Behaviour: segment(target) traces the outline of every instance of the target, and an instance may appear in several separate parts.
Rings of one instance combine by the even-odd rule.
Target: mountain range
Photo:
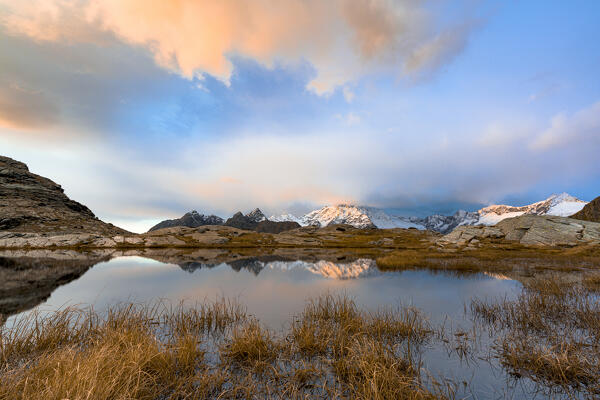
[[[167,227],[178,226],[196,227],[203,225],[224,225],[244,229],[272,233],[277,233],[303,226],[312,226],[323,227],[334,224],[346,224],[363,229],[377,228],[381,229],[402,228],[406,229],[410,228],[435,231],[445,234],[462,225],[494,225],[504,219],[524,215],[535,215],[570,216],[582,210],[587,203],[566,193],[552,195],[545,200],[522,206],[498,205],[491,205],[472,212],[460,210],[452,215],[445,215],[435,214],[423,218],[392,215],[379,208],[346,204],[326,206],[299,217],[291,214],[275,215],[267,218],[261,210],[257,208],[248,214],[237,213],[225,221],[220,217],[213,215],[208,216],[192,211],[177,219],[163,221],[150,229],[150,231]]]
[[[491,205],[474,212],[460,210],[449,216],[436,214],[422,218],[391,215],[380,209],[368,207],[343,204],[335,206],[327,206],[318,210],[312,211],[301,217],[297,217],[289,214],[268,217],[271,221],[294,221],[303,226],[311,225],[322,226],[341,223],[348,224],[360,228],[369,228],[374,227],[382,229],[395,228],[407,228],[426,229],[444,233],[448,233],[458,226],[465,225],[494,225],[504,219],[526,214],[539,215],[570,216],[580,211],[588,203],[565,193],[560,194],[554,194],[542,201],[523,206]]]

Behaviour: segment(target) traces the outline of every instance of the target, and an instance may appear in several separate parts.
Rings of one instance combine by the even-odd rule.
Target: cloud
[[[541,151],[559,148],[559,147],[584,146],[600,151],[600,101],[576,112],[570,116],[565,113],[560,113],[554,116],[551,121],[550,127],[540,134],[530,143],[530,147],[534,150]]]
[[[455,56],[462,51],[466,45],[469,34],[477,24],[470,22],[442,32],[430,39],[424,42],[419,44],[409,52],[404,63],[404,70],[407,75],[419,77],[431,73],[447,63]]]
[[[558,191],[574,182],[586,182],[600,175],[598,132],[590,120],[599,108],[595,103],[566,118],[565,122],[548,121],[549,127],[524,125],[519,135],[503,141],[499,138],[504,130],[498,123],[480,129],[491,137],[478,143],[469,136],[460,137],[450,130],[448,141],[411,142],[408,137],[346,129],[282,134],[250,131],[240,135],[216,138],[210,141],[199,139],[177,139],[163,150],[171,157],[133,157],[130,151],[116,144],[107,143],[90,146],[84,143],[64,143],[41,147],[0,137],[0,146],[4,153],[31,164],[32,170],[60,182],[70,196],[88,205],[101,217],[110,221],[151,220],[177,216],[191,209],[227,216],[238,210],[246,211],[258,206],[266,212],[280,212],[302,203],[303,209],[341,202],[353,202],[385,207],[404,207],[462,203],[467,204],[496,202],[508,195],[522,193],[549,184]],[[549,129],[554,131],[558,125],[567,127],[568,137],[550,147],[534,148],[529,145]]]
[[[336,114],[336,118],[340,120],[344,125],[348,126],[352,126],[357,125],[361,123],[361,117],[355,113],[351,112],[348,113],[343,115],[341,114]]]
[[[22,87],[14,83],[0,82],[0,127],[19,129],[36,129],[45,128],[55,125],[59,120],[60,111],[57,105],[43,92]]]
[[[149,49],[159,65],[191,79],[206,73],[229,83],[233,68],[230,56],[237,55],[252,58],[269,67],[276,61],[291,63],[307,60],[317,69],[317,75],[307,86],[320,94],[330,93],[337,87],[371,73],[385,71],[411,75],[437,69],[463,48],[472,26],[463,22],[445,22],[423,3],[407,0],[279,0],[257,0],[250,2],[242,0],[179,0],[173,1],[147,0],[36,0],[24,2],[0,0],[5,9],[0,16],[0,23],[12,34],[26,35],[36,40],[101,43],[107,40],[107,31],[126,42]]]

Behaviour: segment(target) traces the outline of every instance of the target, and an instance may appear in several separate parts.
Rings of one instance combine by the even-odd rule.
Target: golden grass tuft
[[[278,344],[267,329],[263,328],[257,320],[252,319],[241,326],[235,328],[230,339],[226,343],[221,346],[221,355],[224,360],[232,361],[241,365],[254,367],[263,365],[271,362],[277,358],[278,354]]]

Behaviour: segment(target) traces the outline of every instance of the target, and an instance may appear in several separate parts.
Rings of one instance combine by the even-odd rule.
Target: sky
[[[600,195],[600,1],[377,0],[170,0],[0,0],[0,154],[26,162],[32,171],[60,183],[70,197],[90,207],[100,218],[136,232],[144,231],[160,220],[178,217],[191,209],[223,216],[259,207],[268,214],[303,213],[327,204],[349,203],[381,207],[404,215],[449,214],[460,208],[470,210],[494,203],[527,204],[564,191],[587,201]]]

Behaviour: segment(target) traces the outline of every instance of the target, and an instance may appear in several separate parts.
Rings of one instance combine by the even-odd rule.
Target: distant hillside
[[[110,235],[128,233],[125,230],[99,220],[89,208],[82,204],[68,198],[64,193],[62,187],[51,180],[30,172],[26,164],[7,157],[0,156],[0,230],[16,232],[45,233],[89,233]]]
[[[600,222],[600,197],[597,197],[585,206],[578,212],[571,216],[571,218],[588,221],[595,222]]]

